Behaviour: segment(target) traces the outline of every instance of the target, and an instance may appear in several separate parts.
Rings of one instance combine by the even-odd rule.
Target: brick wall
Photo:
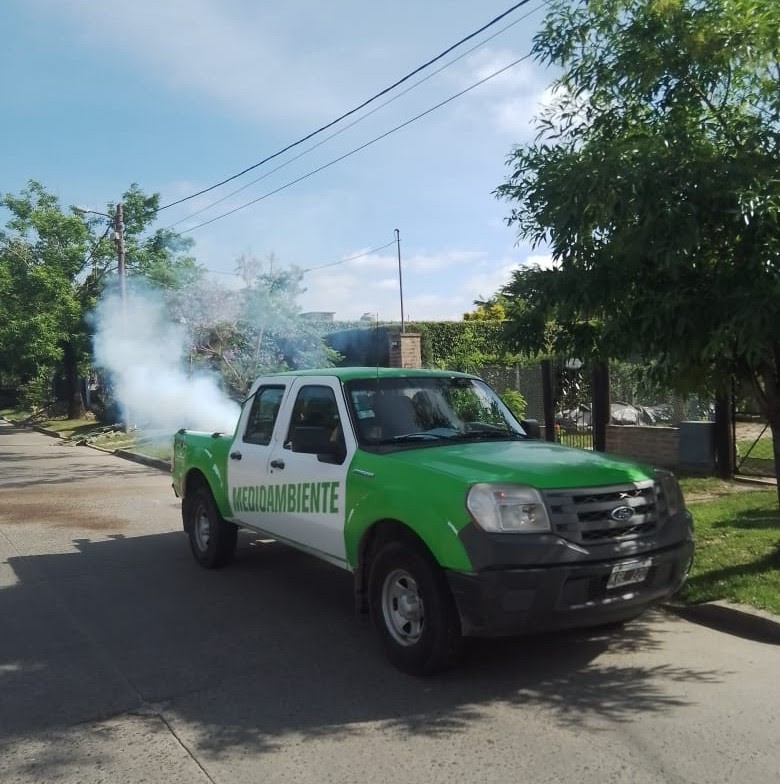
[[[421,368],[422,364],[421,353],[421,333],[393,333],[388,335],[389,345],[389,366],[397,368]]]
[[[654,465],[670,468],[678,467],[679,460],[679,429],[672,427],[648,427],[622,426],[608,425],[606,439],[606,451],[615,454],[627,457]]]

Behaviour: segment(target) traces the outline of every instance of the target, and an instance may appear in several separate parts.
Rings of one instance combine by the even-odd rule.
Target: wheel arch
[[[368,613],[368,581],[372,559],[384,543],[391,541],[405,541],[412,544],[422,552],[436,565],[437,561],[428,545],[415,531],[402,521],[392,518],[385,518],[376,521],[365,530],[358,543],[357,552],[357,561],[354,571],[354,585],[356,609],[362,614]]]
[[[227,489],[217,475],[209,477],[200,467],[192,467],[188,471],[182,483],[182,513],[184,514],[188,501],[200,487],[208,488],[216,505],[218,513],[225,519],[232,518],[232,513],[227,498]]]

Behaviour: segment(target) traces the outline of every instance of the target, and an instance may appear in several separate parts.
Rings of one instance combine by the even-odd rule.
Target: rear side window
[[[243,437],[244,442],[262,445],[269,445],[285,388],[282,386],[266,386],[258,389],[254,397]]]

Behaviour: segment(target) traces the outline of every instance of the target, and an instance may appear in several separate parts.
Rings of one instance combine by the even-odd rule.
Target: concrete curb
[[[773,614],[744,605],[723,601],[714,601],[693,605],[689,605],[673,602],[662,605],[664,609],[688,621],[747,639],[776,645],[780,645],[780,617]]]
[[[110,452],[119,457],[141,464],[163,470],[170,473],[172,467],[170,462],[162,459],[150,457],[136,453],[130,452],[126,450],[121,449]]]
[[[40,426],[32,425],[33,430],[48,436],[63,440],[65,439],[62,434],[56,431],[46,429]]]
[[[150,457],[122,449],[112,450],[91,444],[84,440],[80,445],[83,445],[93,449],[144,465],[168,472],[172,469],[171,462],[161,459]],[[38,426],[32,425],[32,429],[45,435],[63,440],[65,440],[63,436],[56,431],[46,429]]]

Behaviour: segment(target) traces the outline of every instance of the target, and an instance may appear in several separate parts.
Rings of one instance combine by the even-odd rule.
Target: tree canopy
[[[585,357],[644,358],[659,378],[685,392],[709,380],[724,389],[733,375],[750,383],[774,433],[776,467],[780,467],[780,163],[780,4],[759,0],[552,0],[546,21],[534,41],[535,58],[562,71],[538,120],[537,141],[513,150],[509,162],[512,173],[496,193],[513,204],[508,220],[522,238],[550,248],[556,265],[552,270],[522,270],[505,288],[515,342],[528,350],[552,349]]]
[[[485,300],[479,299],[474,301],[475,309],[463,314],[463,321],[503,321],[506,317],[506,298],[503,294],[499,293]]]
[[[191,360],[214,370],[221,375],[224,385],[233,397],[244,398],[257,375],[290,369],[332,366],[340,357],[339,353],[328,347],[320,330],[301,315],[298,299],[303,292],[301,271],[293,267],[280,267],[272,255],[264,261],[245,254],[236,261],[236,271],[242,282],[240,289],[198,282],[171,293],[168,298],[173,314],[188,327],[192,344]]]
[[[89,363],[91,331],[86,319],[103,289],[116,275],[118,260],[110,223],[116,205],[108,204],[104,215],[62,209],[58,199],[34,180],[19,195],[5,194],[0,203],[11,215],[0,233],[0,360],[5,374],[15,379],[31,406],[49,401],[52,382],[59,382],[71,416],[84,411],[77,380]],[[176,286],[199,277],[199,269],[188,253],[191,243],[166,229],[148,230],[156,214],[158,196],[145,194],[134,184],[123,194],[126,267],[128,276],[141,276],[160,286]]]

